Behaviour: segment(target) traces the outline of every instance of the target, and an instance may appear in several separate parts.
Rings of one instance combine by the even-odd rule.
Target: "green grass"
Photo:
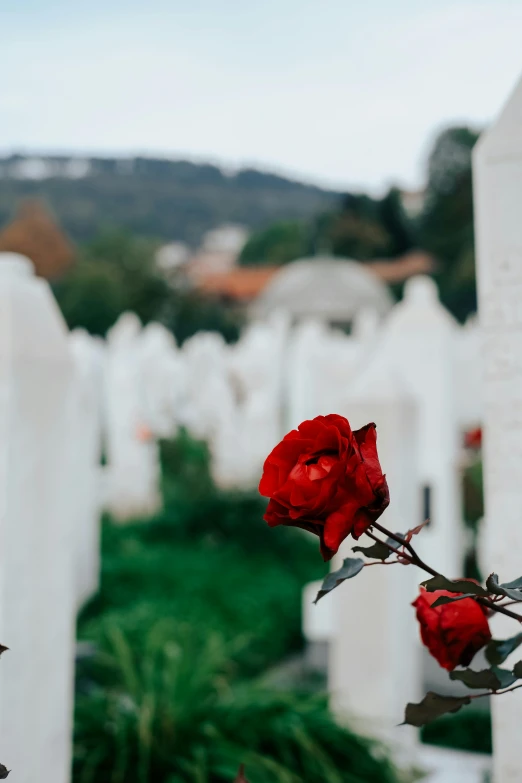
[[[301,648],[301,586],[326,572],[316,543],[296,529],[269,529],[262,519],[265,504],[256,494],[220,493],[210,482],[206,449],[183,435],[175,442],[162,444],[165,510],[154,519],[118,527],[106,519],[103,526],[101,589],[79,618],[79,638],[93,644],[95,653],[78,661],[73,783],[232,783],[241,762],[246,764],[249,783],[395,783],[396,777],[381,748],[334,724],[323,697],[277,690],[262,685],[262,672]]]
[[[358,737],[335,724],[328,712],[324,698],[269,690],[256,681],[237,681],[233,661],[235,651],[218,636],[201,629],[169,622],[159,623],[148,632],[143,650],[137,652],[117,627],[107,622],[106,652],[92,661],[83,662],[77,699],[74,783],[232,783],[240,764],[246,764],[249,783],[397,783],[395,772],[376,743]]]

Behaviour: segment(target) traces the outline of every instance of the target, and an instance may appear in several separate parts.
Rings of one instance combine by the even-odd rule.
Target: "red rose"
[[[428,592],[421,587],[421,593],[413,603],[420,626],[422,642],[442,667],[450,671],[459,665],[468,666],[475,654],[490,641],[491,635],[485,609],[471,597],[432,608],[432,604],[441,596],[454,596],[458,594],[442,590]]]
[[[303,528],[319,536],[322,555],[325,560],[330,560],[337,551],[341,543],[350,533],[356,539],[374,523],[389,504],[389,490],[379,463],[376,445],[376,427],[373,423],[353,432],[346,418],[333,414],[306,421],[285,436],[266,459],[259,487],[260,493],[270,499],[264,518],[270,526],[285,525]]]

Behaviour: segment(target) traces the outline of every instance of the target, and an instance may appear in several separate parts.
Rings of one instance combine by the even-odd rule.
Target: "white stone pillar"
[[[85,330],[77,329],[70,334],[71,353],[75,364],[74,419],[74,431],[70,431],[74,444],[71,467],[74,472],[75,504],[74,525],[77,548],[77,558],[75,570],[77,609],[81,608],[98,590],[100,573],[100,519],[102,507],[101,463],[101,420],[103,397],[103,362],[104,344],[102,340],[91,337]]]
[[[419,553],[429,559],[430,564],[450,578],[462,576],[464,549],[460,469],[461,446],[458,419],[458,383],[456,373],[457,341],[460,326],[439,301],[436,284],[429,278],[420,276],[409,280],[406,286],[404,299],[394,307],[385,325],[382,340],[378,347],[379,359],[391,363],[418,404],[419,418],[418,478],[423,502],[416,525],[429,515],[430,523],[418,540]]]
[[[489,544],[489,553],[483,553],[483,560],[489,558],[489,571],[498,572],[503,582],[522,575],[522,229],[522,80],[497,121],[481,138],[474,152],[474,180],[475,222],[480,322],[483,333],[485,373],[484,462],[486,529],[484,538]],[[522,692],[518,691],[508,696],[493,699],[494,783],[518,783],[522,778],[522,755],[520,747],[520,728],[522,721]],[[501,638],[515,634],[521,629],[506,618],[497,618],[494,625],[495,634]],[[522,656],[514,654],[515,661]]]
[[[341,716],[356,722],[356,728],[367,734],[379,737],[389,742],[399,760],[404,760],[403,752],[411,753],[417,733],[409,727],[396,728],[403,719],[406,702],[419,700],[421,682],[418,631],[411,603],[416,596],[420,572],[412,566],[378,566],[364,569],[353,581],[347,581],[322,601],[332,601],[334,614],[329,666],[329,689],[334,709]],[[371,368],[357,382],[339,413],[347,416],[354,430],[373,421],[377,426],[377,442],[380,462],[389,484],[391,503],[381,518],[382,524],[394,532],[405,532],[419,523],[419,502],[416,449],[418,435],[416,406],[392,372],[383,366]],[[358,557],[350,551],[357,542],[347,538],[332,565],[336,570],[344,557]],[[368,547],[374,542],[364,535],[358,543]]]
[[[71,438],[69,433],[72,371],[66,327],[46,282],[33,276],[31,262],[16,254],[0,254],[0,641],[11,649],[2,658],[0,669],[0,761],[13,770],[12,779],[22,783],[53,779],[53,783],[66,783],[70,778],[70,763],[75,623],[73,566],[75,554],[73,523],[74,490],[69,473]]]

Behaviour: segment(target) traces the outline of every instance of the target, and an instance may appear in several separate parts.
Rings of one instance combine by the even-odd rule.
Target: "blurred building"
[[[244,227],[236,225],[223,225],[206,233],[199,249],[189,260],[187,268],[187,273],[192,280],[197,282],[211,275],[225,273],[232,269],[236,264],[238,258],[248,238],[248,231]]]
[[[345,327],[350,327],[359,311],[364,310],[372,310],[383,318],[391,309],[394,302],[388,287],[368,265],[348,260],[325,256],[297,260],[281,268],[250,308],[251,315],[256,318],[265,318],[278,311],[283,311],[289,314],[293,321],[298,321],[308,318],[314,318],[330,324]]]
[[[224,302],[248,304],[261,297],[271,283],[297,262],[293,262],[282,267],[268,266],[238,267],[233,266],[223,270],[211,268],[199,269],[199,275],[194,278],[193,282],[201,293],[218,298]],[[385,288],[403,283],[411,277],[421,274],[431,274],[434,270],[434,261],[432,256],[422,251],[414,251],[392,260],[382,260],[360,263],[343,259],[329,259],[334,263],[350,263],[370,274],[371,279],[376,278],[383,283]],[[315,257],[306,260],[311,267],[315,266],[319,259]],[[336,285],[333,280],[329,285]]]
[[[74,262],[75,254],[74,246],[57,224],[50,213],[42,202],[38,200],[27,200],[22,203],[14,219],[0,230],[0,252],[14,252],[25,256],[33,262],[36,274],[41,277],[48,279],[56,279],[68,270]]]

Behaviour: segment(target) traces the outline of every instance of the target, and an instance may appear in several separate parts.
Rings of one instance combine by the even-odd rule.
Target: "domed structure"
[[[279,310],[288,313],[296,322],[305,318],[316,318],[333,325],[350,326],[358,313],[364,310],[373,310],[381,317],[385,316],[393,306],[393,299],[385,283],[362,264],[354,261],[324,256],[297,260],[285,266],[273,278],[261,294],[252,304],[250,312],[254,318],[265,318],[271,313]]]

